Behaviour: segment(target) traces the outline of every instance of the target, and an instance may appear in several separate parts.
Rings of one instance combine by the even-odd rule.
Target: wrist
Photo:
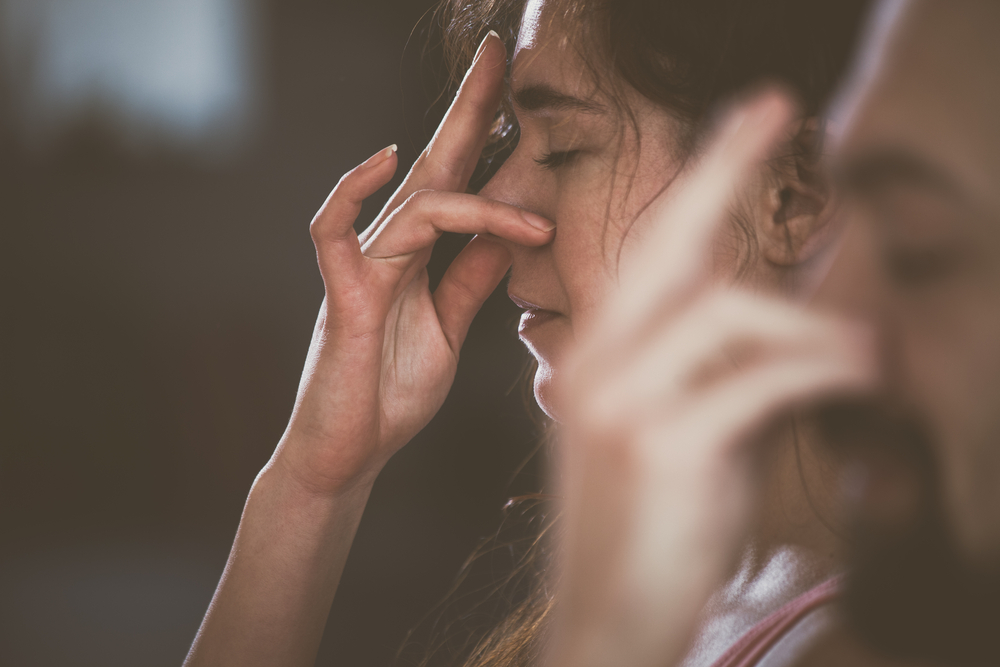
[[[369,492],[382,467],[373,460],[374,447],[369,444],[344,446],[339,438],[326,435],[318,437],[292,422],[283,435],[274,453],[262,471],[269,471],[271,477],[280,479],[287,484],[298,489],[301,494],[322,499],[348,498]]]
[[[321,484],[307,475],[303,475],[281,452],[280,448],[262,469],[254,483],[251,495],[265,495],[281,498],[283,503],[291,507],[320,510],[326,507],[342,509],[358,507],[363,508],[370,494],[374,481],[375,475],[357,477],[338,484]]]

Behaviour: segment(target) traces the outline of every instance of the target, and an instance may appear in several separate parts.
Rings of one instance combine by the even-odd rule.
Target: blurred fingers
[[[874,372],[873,340],[867,328],[854,323],[806,312],[793,305],[731,291],[721,291],[708,298],[703,298],[673,322],[665,332],[651,337],[612,373],[582,389],[586,394],[580,402],[583,418],[608,425],[636,423],[651,416],[682,410],[696,396],[710,390],[716,385],[748,373],[775,361],[801,359],[823,360],[849,368]]]
[[[694,171],[682,175],[649,210],[650,230],[640,252],[623,266],[619,293],[595,333],[594,340],[597,345],[614,344],[642,332],[646,323],[681,304],[696,291],[710,282],[712,267],[712,243],[721,224],[728,219],[731,205],[739,187],[767,156],[792,118],[792,104],[784,94],[771,90],[758,96],[732,113]]]

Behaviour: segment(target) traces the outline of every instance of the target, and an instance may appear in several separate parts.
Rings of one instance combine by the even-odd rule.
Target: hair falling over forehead
[[[541,21],[559,21],[559,47],[573,50],[597,90],[617,114],[620,138],[630,133],[637,146],[642,142],[637,121],[628,101],[636,92],[678,119],[676,164],[684,165],[697,149],[720,108],[761,82],[780,83],[796,95],[804,118],[819,118],[834,94],[853,50],[857,29],[868,10],[869,0],[839,0],[835,2],[803,2],[799,0],[545,0]],[[451,87],[458,86],[488,30],[495,30],[513,54],[527,0],[442,0],[434,16],[442,31],[442,45]],[[757,240],[753,225],[738,206],[733,212],[732,228],[736,262],[735,277],[742,278],[756,260]],[[493,127],[487,161],[516,144],[518,130],[508,87]],[[794,139],[777,160],[813,162],[822,149],[823,132],[812,132]],[[609,178],[608,193],[612,192],[620,175],[616,172]],[[605,217],[612,217],[610,195]],[[629,185],[634,174],[624,173]]]
[[[798,96],[804,118],[820,118],[848,63],[857,31],[869,4],[868,0],[837,0],[833,2],[804,2],[800,0],[546,0],[542,20],[559,20],[561,47],[573,49],[597,88],[614,105],[624,130],[638,127],[626,101],[635,91],[675,116],[686,130],[680,141],[681,161],[694,150],[718,107],[761,81],[780,82]],[[520,524],[524,535],[512,540],[498,537],[477,550],[466,563],[443,608],[452,607],[473,568],[498,552],[508,553],[507,573],[473,592],[494,602],[475,605],[450,624],[436,619],[419,666],[464,663],[466,667],[526,667],[537,664],[546,628],[556,602],[552,596],[549,542],[557,521],[545,497],[537,494],[509,506],[504,524]],[[489,30],[495,30],[512,55],[527,0],[442,0],[434,14],[441,33],[450,87],[457,87]],[[508,88],[493,126],[490,142],[495,154],[515,145],[518,130]],[[785,158],[812,160],[822,146],[805,140],[823,136],[821,131],[794,138]],[[736,214],[734,220],[744,253],[754,253],[757,239],[751,227]],[[411,643],[400,652],[410,656]],[[484,623],[482,609],[490,610]]]
[[[829,102],[852,52],[857,28],[869,5],[868,0],[839,0],[835,2],[805,2],[793,0],[545,0],[544,20],[559,20],[564,45],[574,49],[600,89],[626,112],[623,93],[625,85],[689,123],[693,131],[701,128],[719,105],[765,79],[782,83],[797,94],[805,116],[818,116]],[[527,0],[442,0],[435,15],[441,28],[450,84],[457,86],[473,59],[479,43],[489,30],[495,30],[512,54]],[[517,127],[506,95],[493,136],[498,139],[509,136]]]

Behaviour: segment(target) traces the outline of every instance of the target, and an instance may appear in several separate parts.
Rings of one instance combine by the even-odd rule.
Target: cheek
[[[1000,305],[996,295],[1000,286],[957,284],[953,288],[926,299],[919,309],[915,307],[900,320],[902,381],[922,414],[928,419],[937,438],[949,513],[963,543],[970,554],[1000,553],[1000,486],[994,482],[1000,475],[1000,396]]]
[[[545,330],[533,332],[533,340],[525,340],[538,362],[538,368],[534,381],[535,398],[541,408],[552,418],[558,421],[560,412],[558,402],[558,381],[564,358],[580,331],[585,331],[599,311],[605,297],[614,284],[615,264],[621,236],[616,225],[605,220],[607,198],[598,196],[597,188],[566,188],[559,199],[556,208],[557,232],[548,256],[567,307],[567,316],[546,324]]]
[[[559,199],[557,236],[553,244],[553,259],[568,299],[574,327],[583,326],[599,313],[599,307],[615,284],[622,251],[627,249],[629,238],[629,213],[620,211],[620,200],[609,192],[607,177],[590,183],[586,181],[566,190]]]

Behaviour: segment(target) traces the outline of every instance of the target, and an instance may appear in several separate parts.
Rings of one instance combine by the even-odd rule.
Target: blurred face
[[[845,605],[854,630],[880,652],[925,664],[962,665],[1000,664],[1000,647],[994,639],[1000,620],[1000,361],[1000,99],[996,73],[1000,68],[1000,4],[981,0],[917,0],[885,3],[874,43],[845,102],[845,134],[838,148],[838,168],[851,201],[854,221],[825,287],[826,297],[873,322],[882,336],[887,410],[859,409],[830,423],[830,434],[853,422],[837,439],[863,462],[855,493],[855,554]]]
[[[552,386],[563,353],[616,279],[619,254],[626,256],[631,245],[641,241],[643,222],[634,222],[642,209],[668,184],[679,168],[677,143],[682,129],[678,121],[637,94],[627,101],[638,125],[639,143],[633,128],[622,121],[610,99],[598,91],[574,48],[564,42],[558,21],[553,23],[542,0],[531,0],[526,8],[513,60],[510,85],[520,132],[519,145],[480,194],[533,211],[557,223],[554,242],[538,249],[507,244],[513,259],[508,294],[524,310],[519,329],[520,336],[538,361],[534,392],[541,407],[552,417],[558,412],[552,397]]]
[[[857,203],[857,223],[831,277],[831,286],[845,293],[851,308],[875,319],[884,338],[886,366],[891,393],[923,421],[939,471],[944,517],[969,563],[988,566],[1000,560],[1000,124],[1000,43],[994,36],[1000,29],[1000,5],[986,1],[920,0],[902,6],[880,54],[870,54],[868,79],[858,82],[848,101],[847,131],[839,148],[839,166]]]

